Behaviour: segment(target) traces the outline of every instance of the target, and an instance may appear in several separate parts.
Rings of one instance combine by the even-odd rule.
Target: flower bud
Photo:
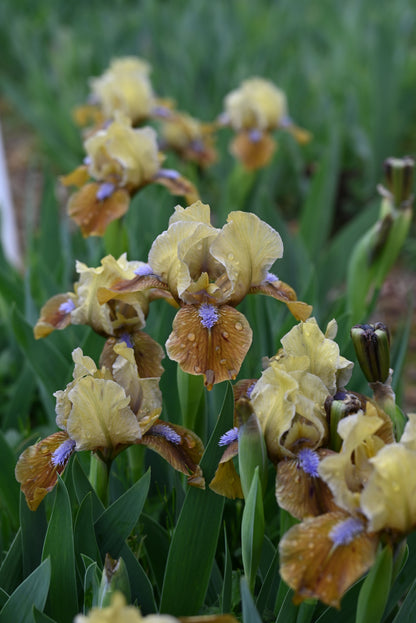
[[[345,417],[357,412],[362,409],[365,409],[365,405],[359,395],[350,392],[340,391],[333,396],[328,396],[325,402],[325,408],[329,422],[328,426],[330,433],[330,442],[329,447],[337,453],[340,449],[343,441],[337,431],[339,421]]]
[[[388,378],[390,369],[390,336],[387,327],[383,324],[379,322],[374,324],[355,325],[351,330],[351,336],[359,364],[368,382],[372,383],[376,382],[385,383]]]
[[[127,602],[130,602],[130,584],[126,567],[122,558],[115,560],[107,553],[105,560],[101,583],[98,595],[98,607],[106,607],[110,605],[113,596],[115,592],[121,592],[125,597]]]
[[[388,192],[391,194],[395,207],[400,207],[412,199],[413,174],[414,164],[414,160],[410,157],[404,157],[403,159],[391,158],[386,159],[384,163],[384,167],[386,178],[386,184]]]
[[[240,399],[236,404],[236,413],[239,426],[238,438],[239,446],[238,454],[239,460],[239,469],[242,488],[245,499],[247,499],[256,468],[258,466],[259,476],[263,491],[265,490],[267,475],[267,454],[263,434],[258,420],[249,401],[245,399]]]

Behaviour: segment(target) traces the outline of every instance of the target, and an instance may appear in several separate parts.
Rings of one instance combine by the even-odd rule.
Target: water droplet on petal
[[[242,324],[240,322],[236,322],[235,324],[235,328],[237,331],[241,331],[243,328]]]
[[[187,337],[189,341],[194,341],[195,339],[195,334],[191,332],[192,333],[188,333]]]
[[[223,331],[221,334],[224,339],[228,339],[229,335],[230,334],[226,331]]]

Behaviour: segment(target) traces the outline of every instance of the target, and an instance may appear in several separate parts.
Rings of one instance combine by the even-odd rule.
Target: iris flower
[[[213,138],[214,124],[203,123],[187,114],[173,111],[161,122],[161,136],[160,143],[163,150],[171,149],[177,153],[181,158],[195,162],[202,167],[206,167],[214,163],[217,159],[217,155],[213,145],[214,141]]]
[[[245,316],[235,309],[247,294],[257,292],[266,294],[284,302],[296,317],[305,319],[310,315],[311,307],[297,300],[293,290],[269,272],[269,268],[283,253],[283,245],[279,234],[253,214],[236,211],[229,214],[226,225],[221,229],[214,228],[210,222],[210,207],[198,201],[185,209],[178,205],[169,222],[169,228],[156,238],[148,254],[149,274],[127,281],[116,282],[109,290],[102,289],[98,294],[101,301],[131,292],[138,292],[151,288],[157,288],[167,291],[180,308],[174,319],[171,333],[166,343],[166,349],[169,357],[178,363],[185,372],[195,375],[203,375],[208,390],[216,383],[236,377],[252,341],[252,331]]]
[[[90,79],[91,102],[98,105],[106,119],[111,119],[118,110],[123,113],[131,120],[134,125],[148,119],[151,115],[156,102],[150,78],[150,65],[145,61],[136,57],[125,57],[113,60],[107,70],[99,77]]]
[[[415,480],[416,466],[416,414],[410,415],[401,442],[394,442],[392,425],[390,420],[372,401],[368,401],[366,411],[347,416],[339,422],[338,431],[343,441],[341,451],[323,459],[318,467],[319,475],[329,486],[339,510],[308,519],[290,529],[281,540],[280,547],[282,577],[295,591],[295,600],[299,602],[306,598],[317,598],[330,605],[337,607],[343,594],[373,564],[379,542],[396,545],[410,532],[416,528]]]
[[[103,258],[99,267],[94,268],[77,261],[76,268],[79,278],[74,287],[74,291],[55,295],[41,309],[40,317],[34,328],[34,334],[37,339],[45,337],[56,329],[63,329],[71,324],[85,324],[91,326],[94,331],[108,339],[107,349],[116,341],[124,341],[133,347],[140,376],[144,377],[161,376],[163,369],[161,364],[164,354],[159,344],[143,331],[150,301],[156,294],[151,290],[133,296],[129,295],[100,304],[96,295],[99,289],[110,285],[117,279],[131,279],[146,268],[146,263],[135,261],[128,261],[125,253],[116,260],[111,254]]]
[[[231,145],[231,151],[243,164],[248,169],[256,169],[264,166],[270,161],[276,146],[271,133],[280,128],[288,129],[301,144],[310,141],[310,134],[294,125],[288,114],[287,101],[285,93],[271,82],[262,78],[254,77],[244,81],[239,88],[231,92],[226,96],[224,104],[225,111],[220,118],[220,123],[228,125],[238,134]]]
[[[340,355],[339,348],[334,339],[337,327],[334,321],[329,324],[325,335],[320,329],[315,319],[311,318],[293,327],[281,340],[282,346],[277,355],[270,359],[259,380],[240,386],[243,391],[242,397],[248,398],[261,427],[270,459],[277,465],[276,484],[276,495],[279,505],[299,519],[326,511],[335,507],[328,487],[319,476],[318,467],[321,460],[331,452],[326,446],[328,439],[328,426],[325,405],[328,396],[332,396],[347,383],[351,375],[353,364]],[[235,495],[236,487],[229,487],[225,477],[225,463],[229,480],[233,469],[231,459],[237,452],[238,428],[237,433],[225,452],[215,478],[210,487],[224,495]],[[236,411],[241,397],[240,391],[237,396]]]
[[[63,472],[71,455],[76,451],[94,451],[108,464],[125,448],[133,444],[143,444],[157,451],[176,469],[186,474],[190,484],[203,487],[204,483],[201,470],[198,465],[203,450],[202,443],[196,435],[188,430],[161,420],[162,398],[159,386],[159,378],[140,378],[133,350],[123,343],[113,345],[113,355],[106,357],[107,366],[97,367],[90,357],[84,356],[80,347],[73,351],[74,369],[73,380],[65,389],[56,392],[56,422],[60,430],[26,449],[19,458],[15,472],[29,507],[34,511],[47,493],[53,489],[57,481],[57,475]]]
[[[81,188],[69,198],[68,207],[69,216],[79,225],[84,236],[103,235],[108,225],[125,214],[128,209],[131,196],[148,184],[157,183],[164,185],[174,194],[184,195],[192,202],[198,195],[194,186],[177,172],[169,169],[162,169],[161,164],[163,157],[159,152],[156,133],[152,127],[132,128],[130,119],[121,113],[117,113],[114,120],[110,124],[91,135],[83,144],[87,154],[84,163],[68,175],[61,178],[62,184]]]

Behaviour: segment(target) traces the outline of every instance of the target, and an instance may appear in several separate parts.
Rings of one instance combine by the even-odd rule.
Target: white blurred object
[[[16,222],[15,213],[13,206],[9,183],[7,168],[3,144],[2,133],[0,123],[0,206],[1,220],[0,224],[1,230],[1,241],[4,254],[8,261],[19,270],[22,266],[22,262]]]

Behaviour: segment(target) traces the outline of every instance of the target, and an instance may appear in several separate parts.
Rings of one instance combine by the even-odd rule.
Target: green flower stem
[[[129,470],[133,483],[140,479],[143,475],[145,470],[144,469],[145,447],[140,445],[134,445],[128,447],[126,451],[128,459]]]
[[[128,237],[125,225],[121,218],[110,223],[106,229],[104,236],[104,244],[106,252],[116,258],[117,258],[123,253],[128,251]]]
[[[109,476],[112,462],[111,460],[105,461],[98,455],[93,452],[91,456],[89,479],[98,496],[105,506],[108,506],[109,494]]]
[[[378,382],[369,384],[369,385],[373,392],[375,401],[392,420],[394,428],[396,440],[399,441],[403,433],[406,423],[406,417],[396,403],[395,394],[391,386],[389,380],[385,383]]]

